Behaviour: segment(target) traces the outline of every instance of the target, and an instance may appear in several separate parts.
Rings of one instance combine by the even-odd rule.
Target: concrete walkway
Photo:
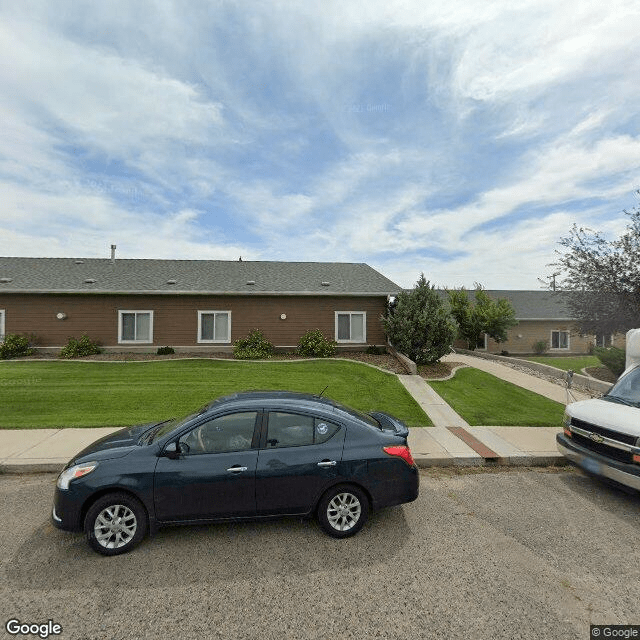
[[[399,380],[432,420],[434,426],[430,428],[411,428],[408,440],[416,463],[421,467],[459,465],[493,465],[497,464],[534,465],[565,464],[565,458],[556,450],[555,437],[562,427],[545,427],[495,426],[471,427],[418,375],[398,375]],[[59,472],[68,460],[93,441],[118,430],[114,428],[0,430],[0,473],[41,472]],[[453,353],[442,360],[462,362],[564,404],[567,396],[563,387],[492,361]],[[572,392],[575,400],[587,399],[583,394]]]

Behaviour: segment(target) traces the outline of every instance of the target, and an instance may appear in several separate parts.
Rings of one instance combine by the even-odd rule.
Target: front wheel
[[[121,554],[129,551],[140,542],[146,533],[147,527],[146,511],[138,499],[124,493],[113,493],[100,498],[89,508],[85,520],[85,531],[89,545],[100,554],[110,556]]]
[[[317,513],[320,526],[328,535],[338,538],[343,538],[354,535],[363,527],[368,518],[369,506],[367,497],[362,490],[356,487],[343,485],[332,488],[324,495],[319,504]]]

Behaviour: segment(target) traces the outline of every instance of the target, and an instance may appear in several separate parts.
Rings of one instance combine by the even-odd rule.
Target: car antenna
[[[324,393],[328,387],[330,385],[325,386],[324,388],[317,397],[322,397]]]

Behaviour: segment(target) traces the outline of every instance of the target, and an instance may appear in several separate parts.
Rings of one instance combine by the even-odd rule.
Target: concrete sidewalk
[[[535,465],[564,464],[566,459],[556,450],[555,437],[562,427],[545,427],[495,426],[473,427],[467,424],[419,375],[398,375],[400,381],[432,420],[434,426],[429,428],[410,428],[409,444],[418,466],[478,465],[493,464]],[[116,428],[67,428],[61,429],[0,430],[0,473],[43,472],[59,472],[72,457],[89,444],[106,435],[115,432]],[[498,377],[562,403],[566,402],[566,392],[561,386],[494,362],[459,354],[452,354],[443,360],[462,362],[488,372]],[[575,400],[587,399],[585,395],[573,392]]]

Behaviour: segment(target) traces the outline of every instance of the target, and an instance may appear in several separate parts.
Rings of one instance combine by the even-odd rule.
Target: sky
[[[113,243],[120,258],[263,260],[366,262],[403,287],[412,287],[422,272],[435,286],[471,287],[477,282],[490,289],[542,289],[561,240],[575,223],[618,237],[627,223],[622,210],[637,206],[640,181],[640,4],[637,0],[435,0],[304,2],[299,0],[66,2],[0,0],[0,255],[42,257],[108,257]]]

